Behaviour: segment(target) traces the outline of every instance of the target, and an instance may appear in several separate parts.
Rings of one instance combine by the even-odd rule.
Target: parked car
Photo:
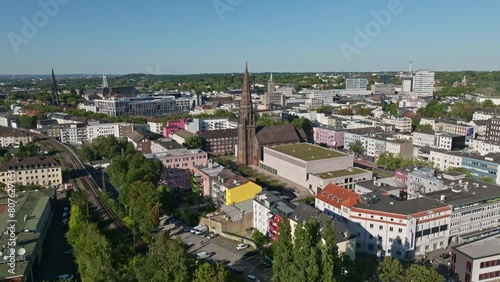
[[[440,260],[445,260],[449,258],[450,258],[450,254],[448,253],[444,253],[442,254],[437,258]]]
[[[191,232],[192,230],[192,228],[190,227],[184,227],[183,230],[185,232]]]
[[[64,207],[64,212],[67,212],[69,209],[69,207],[67,206]]]
[[[245,258],[248,258],[256,255],[259,253],[256,251],[251,251],[246,253],[242,256]]]
[[[207,234],[206,237],[206,238],[210,239],[214,238],[218,236],[218,234],[213,232],[211,232]]]
[[[60,280],[70,280],[74,279],[74,275],[67,274],[63,274],[61,275],[60,275],[57,277],[59,281]]]
[[[247,275],[247,280],[256,282],[260,282],[260,280],[258,280],[255,276],[250,274],[251,275]]]
[[[69,250],[65,251],[65,254],[72,254],[73,253],[73,249],[67,249]]]
[[[68,216],[68,212],[63,212],[62,217],[65,218]]]
[[[250,245],[246,244],[241,243],[243,244],[238,244],[237,246],[237,250],[242,250],[248,248],[249,246]]]
[[[203,259],[207,258],[211,256],[211,254],[207,252],[199,252],[201,253],[197,253],[197,255],[196,255],[198,259]]]
[[[238,275],[241,274],[243,274],[243,271],[241,269],[230,267],[229,266],[225,268],[229,271],[228,272]]]

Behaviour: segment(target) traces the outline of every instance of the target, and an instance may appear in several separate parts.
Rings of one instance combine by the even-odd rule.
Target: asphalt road
[[[42,261],[36,272],[36,281],[58,281],[57,276],[64,274],[70,274],[74,275],[77,271],[77,266],[74,261],[74,257],[70,254],[65,254],[65,252],[71,248],[64,237],[64,235],[68,230],[68,225],[62,225],[62,218],[63,208],[68,201],[65,196],[65,193],[58,193],[58,199],[55,208],[55,213],[50,226],[48,232],[44,245],[44,249],[42,257]]]
[[[183,241],[190,246],[188,252],[194,255],[203,251],[214,254],[207,259],[216,262],[220,262],[241,270],[245,273],[240,275],[245,278],[247,274],[251,274],[257,277],[261,282],[272,281],[272,268],[267,268],[263,269],[259,267],[263,261],[263,256],[258,255],[247,258],[243,258],[244,254],[250,251],[255,251],[251,247],[244,250],[237,250],[236,247],[240,242],[235,241],[219,236],[212,239],[207,239],[189,232],[183,232],[181,227],[174,227],[174,225],[169,225],[164,227],[164,231],[170,232],[171,236],[175,237],[179,236]]]

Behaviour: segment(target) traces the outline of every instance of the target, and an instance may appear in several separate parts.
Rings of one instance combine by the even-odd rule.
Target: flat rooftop
[[[487,238],[476,241],[460,246],[453,248],[453,249],[466,255],[474,259],[478,259],[493,256],[497,256],[500,252],[500,236],[498,235],[487,237]]]
[[[388,196],[386,192],[378,190],[374,192],[366,194],[361,195],[361,197],[367,199],[364,203],[361,203],[354,206],[358,208],[397,214],[404,215],[409,215],[425,211],[448,206],[448,203],[442,203],[433,199],[423,198],[411,199],[413,200],[400,201],[390,196]],[[372,196],[377,196],[378,200],[376,203],[372,204],[371,200]]]
[[[318,160],[331,158],[335,158],[339,157],[348,156],[347,154],[342,153],[332,150],[318,146],[306,143],[298,143],[300,144],[285,145],[281,145],[272,147],[271,149],[301,160],[306,161]]]
[[[339,177],[354,175],[362,173],[369,172],[367,171],[362,169],[356,168],[350,168],[346,169],[340,170],[326,172],[322,173],[314,174],[314,175],[319,177],[323,179],[329,179]]]
[[[500,201],[500,186],[478,181],[470,178],[466,178],[461,181],[463,182],[447,180],[446,179],[445,184],[452,188],[426,194],[423,196],[439,201],[441,198],[441,196],[445,196],[445,203],[453,205],[457,205],[476,202],[485,201],[491,201],[498,198],[498,201]],[[454,183],[453,188],[451,184],[451,183]]]

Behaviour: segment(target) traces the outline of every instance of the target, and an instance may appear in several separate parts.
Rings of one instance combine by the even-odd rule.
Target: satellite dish
[[[26,252],[27,251],[23,248],[19,248],[21,249],[18,249],[17,254],[21,256],[25,254]]]

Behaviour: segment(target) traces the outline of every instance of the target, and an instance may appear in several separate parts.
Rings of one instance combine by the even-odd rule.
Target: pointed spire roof
[[[269,82],[273,82],[273,73],[271,70]]]
[[[243,81],[242,94],[242,98],[241,103],[245,105],[250,105],[251,103],[251,99],[250,84],[249,79],[248,65],[246,62],[245,72]]]

